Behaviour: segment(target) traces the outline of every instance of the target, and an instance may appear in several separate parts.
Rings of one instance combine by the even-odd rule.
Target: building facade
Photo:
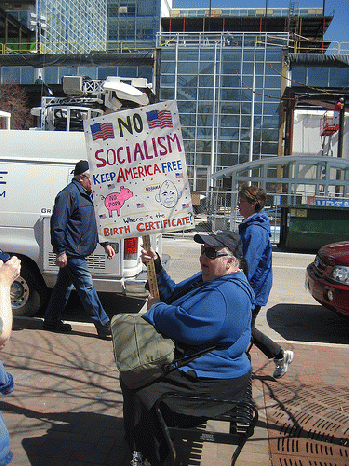
[[[12,16],[32,30],[36,34],[30,49],[43,54],[66,54],[87,53],[95,51],[105,51],[107,43],[107,0],[37,0],[24,3],[13,2],[13,4],[5,4]]]
[[[292,154],[291,148],[285,149],[286,132],[282,107],[289,97],[285,95],[285,87],[292,87],[291,76],[307,85],[316,85],[320,76],[328,87],[338,84],[343,85],[343,75],[349,67],[337,66],[326,72],[324,67],[313,72],[304,64],[289,66],[289,55],[304,55],[311,52],[315,55],[324,55],[329,45],[323,41],[323,35],[331,21],[332,17],[324,17],[322,8],[297,8],[252,9],[242,8],[173,10],[171,0],[36,0],[30,8],[37,34],[37,47],[43,58],[39,64],[32,65],[33,60],[19,61],[17,66],[5,56],[0,69],[1,83],[13,81],[26,85],[32,84],[40,77],[48,86],[59,85],[64,75],[81,75],[104,80],[107,76],[144,77],[150,82],[153,78],[154,89],[160,100],[176,100],[180,115],[191,187],[195,191],[204,191],[211,187],[230,189],[228,179],[214,179],[213,174],[227,167],[272,157]],[[57,54],[75,55],[75,60],[58,60]],[[99,50],[101,55],[82,55]],[[144,62],[153,58],[152,66]]]
[[[155,47],[156,34],[160,31],[161,25],[161,18],[162,8],[169,11],[169,6],[157,0],[108,0],[108,50],[126,51],[131,50],[135,50],[142,51],[147,50],[152,51]]]
[[[271,34],[240,33],[194,33],[160,34],[158,38],[158,50],[161,55],[160,100],[176,99],[179,111],[186,150],[189,176],[193,190],[205,190],[212,174],[225,167],[267,157],[278,155],[278,147],[279,109],[281,93],[281,76],[284,51],[288,44],[288,33]]]

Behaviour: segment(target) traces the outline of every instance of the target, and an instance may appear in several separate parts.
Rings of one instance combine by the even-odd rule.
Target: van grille
[[[106,256],[104,255],[93,254],[86,259],[87,263],[88,266],[91,271],[104,271],[106,268]],[[49,268],[57,268],[55,264],[56,256],[53,252],[49,252]]]

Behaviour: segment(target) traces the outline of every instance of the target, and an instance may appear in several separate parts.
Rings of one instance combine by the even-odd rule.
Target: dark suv
[[[313,297],[320,303],[327,308],[341,314],[349,316],[349,241],[345,241],[323,246],[318,252],[314,261],[307,268],[306,286]]]

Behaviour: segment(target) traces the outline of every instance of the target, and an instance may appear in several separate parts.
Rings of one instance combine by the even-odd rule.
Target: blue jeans
[[[13,455],[11,451],[10,450],[10,439],[8,430],[5,423],[1,411],[0,413],[0,466],[4,466],[10,463],[12,459]]]
[[[68,257],[67,265],[59,270],[57,281],[53,289],[49,304],[45,314],[45,322],[55,322],[59,321],[68,301],[71,291],[75,287],[85,310],[90,317],[96,328],[100,328],[108,323],[109,319],[101,304],[96,291],[93,286],[92,276],[87,266],[85,258]]]

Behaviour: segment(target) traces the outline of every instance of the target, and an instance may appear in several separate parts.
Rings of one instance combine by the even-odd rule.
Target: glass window
[[[226,101],[226,100],[239,101],[240,99],[241,93],[240,89],[222,89],[221,92],[221,100]]]
[[[230,141],[219,141],[218,144],[218,151],[222,153],[237,153],[238,151],[238,142]]]
[[[162,87],[160,90],[160,100],[172,100],[175,98],[174,95],[174,89],[171,87]]]
[[[264,72],[264,63],[256,63],[255,66],[255,71],[256,75],[262,75],[266,74]]]
[[[161,77],[161,86],[170,84],[174,85],[175,81],[175,76],[171,74],[172,75],[162,74]]]
[[[78,70],[78,75],[83,76],[88,76],[89,78],[94,80],[97,79],[97,67],[79,67]]]
[[[253,76],[254,70],[254,64],[252,63],[248,63],[244,62],[243,65],[243,74],[252,74]],[[245,55],[244,56],[245,58]]]
[[[198,126],[208,126],[212,127],[213,114],[211,113],[209,114],[198,114],[198,120],[197,118]]]
[[[215,53],[213,49],[200,49],[200,60],[202,61],[206,61],[213,62],[214,60]]]
[[[175,70],[175,63],[173,63],[162,61],[161,64],[161,74],[164,73],[170,73],[174,74]]]
[[[34,68],[32,67],[21,67],[21,84],[33,84],[34,82]]]
[[[219,137],[222,139],[227,139],[238,140],[239,138],[239,128],[235,127],[224,127],[220,128],[219,129]]]
[[[209,166],[210,164],[210,154],[202,153],[198,153],[196,156],[196,161],[197,165],[202,165]],[[205,186],[204,190],[206,187],[206,182],[207,181],[203,180],[203,185]]]
[[[262,145],[261,150],[262,154],[278,155],[278,147],[277,143],[267,142],[263,142]]]
[[[180,119],[181,125],[186,126],[195,126],[196,124],[196,115],[194,114],[185,114],[181,113],[180,115]]]
[[[251,116],[249,115],[241,115],[241,126],[247,128],[245,127],[250,127],[251,125]]]
[[[58,74],[58,68],[56,67],[45,67],[44,70],[43,77],[46,84],[57,84],[59,83]]]
[[[222,75],[221,78],[221,86],[227,88],[227,87],[234,88],[240,88],[241,86],[241,82],[239,78],[234,71],[234,74],[228,75]]]
[[[199,78],[199,86],[202,87],[212,87],[214,84],[214,80],[212,74],[211,76],[207,75],[200,75]]]
[[[199,69],[199,73],[202,74],[213,74],[214,72],[214,66],[213,62],[208,63],[206,62],[200,62]]]
[[[118,71],[118,75],[116,76],[127,77],[133,77],[138,76],[137,69],[136,67],[120,67]],[[111,71],[115,70],[115,68],[110,68]],[[108,76],[114,76],[116,75],[112,75],[108,74]]]
[[[238,102],[222,102],[221,104],[220,113],[223,114],[235,114],[239,115],[240,113],[240,103]]]
[[[199,92],[198,96],[199,100],[213,100],[214,92],[213,88],[199,88]]]
[[[243,54],[244,63],[245,62],[253,62],[255,59],[255,53],[256,52],[252,51],[245,50]],[[253,63],[251,66],[253,67]],[[245,66],[245,63],[244,64]]]
[[[205,102],[203,101],[199,101],[198,104],[198,113],[212,113],[213,109],[213,102],[209,101]]]
[[[338,69],[334,68],[330,68],[329,73],[330,77],[329,78],[330,87],[348,87],[349,85],[349,69],[345,69],[341,68]]]
[[[192,62],[190,61],[197,62],[198,60],[198,50],[192,51],[194,50],[178,50],[178,61],[187,61]]]
[[[281,77],[279,76],[266,76],[265,79],[265,87],[269,89],[280,89],[281,85]]]
[[[240,139],[244,141],[248,140],[249,141],[251,137],[251,132],[249,128],[241,128],[240,137]]]
[[[196,151],[199,152],[206,152],[211,153],[211,141],[203,140],[198,140],[196,146]]]
[[[234,165],[238,163],[238,157],[237,152],[235,153],[230,152],[230,153],[217,154],[217,164],[223,166],[229,166]]]
[[[297,82],[292,82],[292,86],[296,86],[300,84],[298,83],[305,84],[306,84],[306,80],[307,70],[303,68],[296,68],[292,70],[292,79]]]
[[[178,73],[179,75],[186,74],[197,74],[198,64],[197,62],[179,62],[178,65]]]
[[[276,51],[270,50],[267,49],[266,56],[266,58],[268,62],[271,61],[279,62],[280,64],[282,55],[282,51],[281,49]]]
[[[2,84],[20,84],[20,67],[2,67],[1,70]]]
[[[310,86],[316,86],[318,87],[323,86],[327,87],[329,85],[328,81],[329,77],[328,69],[324,68],[308,68],[308,80],[307,84]]]
[[[195,128],[188,128],[182,127],[182,135],[184,140],[187,139],[192,140],[190,139],[194,139],[195,135]]]
[[[172,88],[161,88],[160,91],[160,100],[173,100],[174,98],[174,89]]]
[[[104,80],[109,76],[119,76],[117,67],[101,67],[99,68],[98,69],[98,79]]]
[[[255,88],[259,89],[263,89],[265,86],[264,82],[264,78],[261,76],[256,76],[255,79]]]
[[[278,113],[278,109],[279,103],[277,102],[273,103],[269,102],[271,103],[265,103],[263,107],[263,110],[264,114],[269,115],[273,115],[277,113]]]
[[[197,134],[198,138],[207,139],[212,139],[212,132],[210,127],[198,127],[197,130]]]
[[[240,124],[240,116],[238,115],[221,115],[220,118],[220,126],[225,127],[238,127]]]
[[[178,76],[178,85],[182,87],[197,87],[198,76],[196,75],[180,75],[182,76]]]
[[[247,142],[241,142],[240,145],[240,154],[243,155],[247,155],[249,154],[249,150],[250,144]],[[242,162],[240,161],[240,163],[244,163]],[[247,158],[246,161],[248,160]]]
[[[177,105],[179,113],[183,112],[184,113],[196,113],[196,102],[194,101],[184,100],[177,100]]]
[[[227,74],[235,74],[236,76],[236,71],[241,72],[241,64],[240,62],[238,63],[235,62],[229,63],[224,62],[222,65],[222,73]]]
[[[195,100],[197,99],[197,95],[198,89],[195,87],[188,87],[184,88],[182,87],[178,87],[177,92],[177,98],[185,100],[186,99]]]

